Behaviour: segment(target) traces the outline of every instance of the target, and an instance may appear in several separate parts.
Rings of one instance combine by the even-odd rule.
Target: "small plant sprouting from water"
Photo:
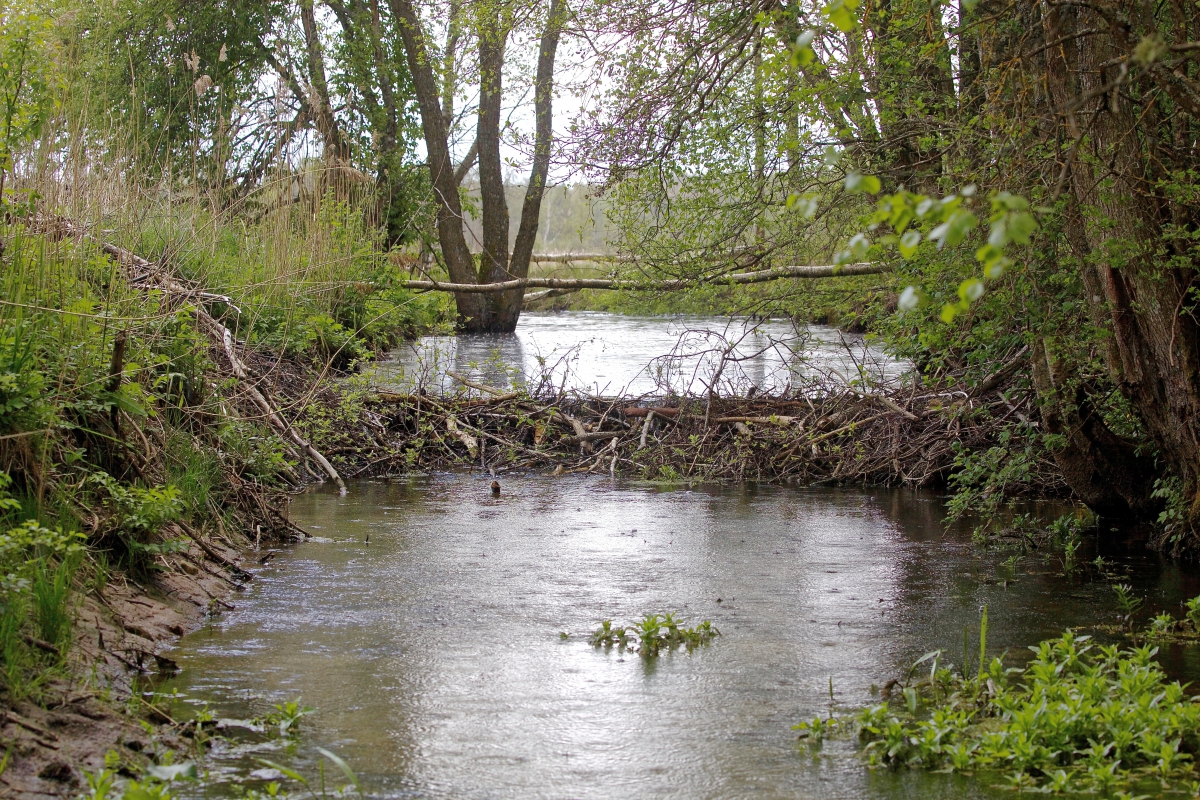
[[[616,647],[637,652],[644,656],[651,657],[659,655],[661,651],[683,645],[690,651],[700,645],[706,644],[721,633],[706,620],[690,628],[684,627],[684,623],[671,613],[661,615],[656,614],[646,615],[632,627],[614,626],[611,620],[605,620],[592,634],[590,640],[594,647]]]
[[[1116,594],[1118,606],[1121,612],[1122,621],[1127,624],[1132,628],[1133,622],[1133,617],[1140,609],[1143,603],[1142,599],[1134,595],[1132,586],[1125,584],[1114,584],[1112,587]]]
[[[1185,604],[1187,609],[1186,616],[1187,621],[1191,623],[1194,628],[1200,631],[1200,596],[1187,600]]]
[[[285,737],[297,734],[300,721],[303,717],[313,713],[315,709],[301,705],[299,699],[273,705],[274,710],[261,719],[264,725],[278,729],[279,735]]]

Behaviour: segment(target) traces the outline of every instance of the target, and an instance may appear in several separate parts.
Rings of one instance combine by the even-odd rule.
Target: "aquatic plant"
[[[286,736],[293,735],[297,732],[300,720],[316,710],[310,707],[302,706],[299,699],[273,705],[274,711],[269,713],[262,718],[261,722],[268,727],[277,728],[280,736]]]
[[[1068,631],[1059,638],[1039,643],[1032,661],[1025,668],[1008,668],[996,657],[976,675],[958,678],[950,669],[933,667],[928,679],[904,688],[901,702],[890,701],[865,709],[858,717],[859,734],[870,766],[992,773],[1017,789],[1106,792],[1131,789],[1143,781],[1156,780],[1165,788],[1180,788],[1192,775],[1192,754],[1200,750],[1200,700],[1186,696],[1182,685],[1168,680],[1154,658],[1158,649],[1150,645],[1125,649],[1095,644],[1090,638]]]
[[[1141,608],[1143,604],[1142,598],[1136,597],[1133,593],[1133,588],[1127,584],[1114,584],[1112,587],[1117,597],[1117,603],[1122,615],[1122,620],[1132,628],[1133,620],[1133,615],[1137,613]]]
[[[697,646],[707,643],[720,634],[708,619],[690,628],[684,627],[684,623],[671,613],[660,614],[648,614],[631,627],[613,626],[612,620],[606,620],[591,634],[590,641],[596,647],[617,647],[634,651],[649,657],[658,655],[661,650],[683,645],[690,651]]]

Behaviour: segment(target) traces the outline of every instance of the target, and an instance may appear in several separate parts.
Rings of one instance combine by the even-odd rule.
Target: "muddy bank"
[[[0,738],[11,757],[0,778],[1,795],[23,798],[73,797],[87,786],[84,773],[104,769],[106,753],[117,753],[127,775],[148,764],[152,737],[164,746],[181,752],[189,747],[188,731],[142,697],[139,689],[155,676],[173,673],[177,667],[166,652],[184,634],[198,627],[208,615],[235,607],[236,593],[250,576],[238,566],[249,542],[241,535],[225,540],[206,536],[185,551],[168,556],[150,579],[141,581],[115,573],[106,585],[92,588],[80,600],[76,616],[68,675],[46,687],[40,703],[27,698],[1,710]],[[154,734],[148,733],[142,722],[153,723]]]

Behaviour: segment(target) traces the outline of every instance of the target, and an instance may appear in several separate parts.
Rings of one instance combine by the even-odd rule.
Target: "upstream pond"
[[[975,641],[981,605],[989,606],[989,650],[1020,660],[1025,647],[1062,631],[1116,621],[1113,573],[1100,574],[1088,563],[1099,553],[1145,598],[1147,615],[1200,594],[1200,579],[1144,549],[1089,542],[1069,576],[1055,554],[1020,556],[975,545],[968,522],[946,525],[942,496],[923,492],[765,486],[661,486],[595,478],[505,473],[499,498],[490,493],[491,476],[477,471],[352,484],[344,497],[324,486],[295,497],[289,513],[314,538],[272,554],[231,608],[185,639],[173,654],[182,671],[159,687],[226,718],[251,718],[297,697],[315,710],[292,745],[237,735],[217,745],[206,763],[216,780],[205,796],[235,795],[235,785],[270,758],[314,774],[320,747],[335,752],[353,767],[368,792],[386,798],[942,798],[1010,796],[981,782],[956,776],[867,771],[852,737],[830,739],[818,751],[798,742],[792,725],[820,714],[852,712],[879,700],[876,690],[934,648],[958,663],[965,631]],[[602,315],[526,315],[516,337],[423,341],[380,367],[379,382],[449,388],[443,370],[453,367],[497,385],[533,380],[565,353],[575,366],[555,378],[582,391],[687,392],[691,375],[705,375],[705,341],[737,342],[736,380],[759,386],[793,386],[825,371],[899,377],[905,365],[826,328],[800,333],[783,325],[734,334],[724,321],[633,319]],[[655,659],[589,645],[588,634],[607,618],[623,624],[663,611],[692,623],[710,619],[722,635],[706,646],[666,653]],[[692,340],[690,371],[654,372],[652,360],[688,332],[713,331]],[[1162,662],[1177,678],[1200,679],[1200,651],[1176,646],[1163,650]],[[1037,510],[1049,518],[1067,510],[1049,505]]]
[[[779,393],[826,380],[884,383],[898,380],[909,366],[858,336],[820,325],[798,327],[783,319],[756,320],[740,318],[628,316],[602,312],[524,313],[514,335],[429,336],[402,346],[376,366],[371,374],[378,384],[408,391],[420,386],[436,392],[450,390],[457,385],[450,372],[471,376],[496,387],[524,386],[532,391],[570,389],[606,396],[705,394],[711,388],[721,394],[744,394],[751,390]]]
[[[674,488],[624,484],[600,478],[504,477],[501,497],[492,498],[487,475],[452,474],[354,485],[345,497],[324,488],[296,497],[291,516],[317,538],[278,553],[224,615],[184,639],[175,656],[183,671],[169,683],[192,701],[209,701],[219,716],[248,717],[295,697],[316,709],[291,752],[275,752],[277,745],[219,746],[211,759],[215,772],[244,775],[259,766],[254,756],[297,763],[312,772],[316,746],[329,748],[351,764],[369,790],[385,797],[474,798],[598,798],[622,796],[696,798],[859,798],[1009,796],[960,777],[868,771],[850,740],[829,740],[820,752],[798,744],[791,725],[830,710],[848,711],[876,702],[872,687],[900,675],[923,653],[939,647],[958,662],[965,628],[975,637],[981,605],[989,606],[991,650],[1015,652],[1069,626],[1083,628],[1117,618],[1111,581],[1085,566],[1068,578],[1058,557],[1026,556],[1011,568],[1002,554],[973,545],[966,525],[944,527],[941,498],[908,490],[862,491],[789,487]],[[606,618],[624,622],[667,610],[693,621],[709,619],[723,633],[711,645],[649,659],[590,646],[587,634]],[[1145,550],[1100,547],[1156,610],[1200,593],[1200,582]],[[1174,647],[1163,654],[1171,673],[1200,678],[1200,653]]]

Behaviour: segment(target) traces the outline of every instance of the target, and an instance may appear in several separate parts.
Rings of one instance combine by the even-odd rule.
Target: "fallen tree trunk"
[[[891,272],[893,268],[889,264],[867,262],[843,265],[790,266],[759,271],[708,276],[692,280],[682,279],[651,281],[611,278],[528,278],[481,284],[451,283],[429,280],[408,280],[400,282],[401,287],[415,290],[438,291],[461,293],[491,293],[530,288],[560,290],[600,289],[636,291],[677,291],[704,285],[741,285],[759,283],[789,278],[813,279],[881,274]]]

